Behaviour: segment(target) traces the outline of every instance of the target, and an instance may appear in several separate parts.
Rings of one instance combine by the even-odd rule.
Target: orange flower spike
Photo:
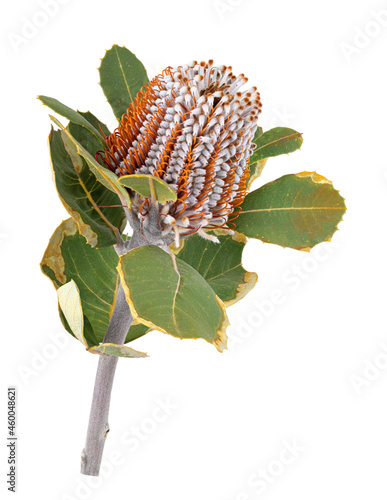
[[[106,140],[108,151],[98,153],[107,166],[119,176],[135,173],[153,175],[164,180],[177,192],[178,198],[176,202],[168,202],[161,205],[159,222],[165,234],[171,232],[186,236],[205,227],[225,227],[226,223],[238,215],[238,209],[246,194],[246,187],[249,174],[249,158],[253,151],[252,141],[261,109],[260,96],[255,87],[242,91],[247,79],[244,75],[234,76],[231,67],[217,66],[211,60],[207,62],[194,62],[176,68],[168,67],[141,90],[122,118],[117,129]],[[133,201],[132,207],[140,219],[146,218],[149,205],[139,194],[131,193]]]

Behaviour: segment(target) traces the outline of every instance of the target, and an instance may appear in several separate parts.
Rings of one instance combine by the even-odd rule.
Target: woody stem
[[[81,461],[81,473],[87,475],[94,476],[98,476],[101,464],[105,441],[109,430],[108,420],[111,394],[118,357],[112,356],[106,357],[102,356],[99,359],[93,394],[87,434],[85,447],[82,452]],[[123,344],[133,319],[129,307],[127,303],[122,285],[120,285],[118,290],[114,308],[108,328],[103,343]],[[115,246],[118,255],[120,256],[132,249],[148,244],[149,243],[136,228],[130,242],[119,241]]]

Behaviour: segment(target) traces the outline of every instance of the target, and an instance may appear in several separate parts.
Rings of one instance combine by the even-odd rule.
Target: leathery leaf
[[[312,247],[321,242],[330,240],[343,216],[346,210],[344,199],[326,178],[314,172],[304,172],[294,175],[286,175],[248,194],[243,202],[239,216],[235,219],[236,231],[248,237],[256,238],[266,242],[301,250],[309,251]]]
[[[56,289],[73,280],[78,287],[84,316],[84,335],[88,342],[92,346],[103,341],[111,316],[119,283],[119,279],[116,267],[119,259],[113,247],[96,249],[87,244],[85,238],[79,234],[76,224],[73,219],[64,220],[53,234],[43,257],[41,264],[42,271],[52,282]],[[135,322],[129,330],[125,343],[129,342],[138,338],[150,331],[148,327]],[[67,322],[63,321],[65,328],[72,333]]]
[[[230,306],[245,296],[256,284],[258,277],[256,273],[247,271],[243,268],[241,259],[243,250],[247,242],[247,238],[239,234],[229,234],[229,232],[222,230],[218,230],[210,232],[219,239],[219,243],[214,243],[195,234],[182,241],[182,247],[175,252],[177,256],[199,272],[226,306]]]
[[[196,270],[180,259],[155,246],[144,246],[132,250],[120,258],[118,268],[124,290],[134,318],[151,328],[167,333],[182,339],[202,338],[211,343],[221,352],[226,348],[227,339],[225,331],[229,323],[223,303],[205,280]]]

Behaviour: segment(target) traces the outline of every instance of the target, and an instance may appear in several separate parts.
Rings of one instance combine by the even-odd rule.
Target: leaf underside
[[[147,357],[147,354],[133,349],[127,346],[109,343],[103,343],[99,345],[89,348],[88,351],[94,354],[98,354],[104,356],[110,356],[132,358],[142,358]]]
[[[58,300],[59,306],[66,320],[69,327],[76,338],[88,348],[88,343],[84,335],[84,318],[79,291],[77,286],[73,279],[68,282],[57,289]]]

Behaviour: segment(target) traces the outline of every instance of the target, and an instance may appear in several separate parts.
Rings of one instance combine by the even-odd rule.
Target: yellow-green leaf
[[[59,305],[63,313],[70,328],[77,339],[87,347],[88,345],[83,332],[84,327],[83,314],[79,290],[75,282],[72,280],[58,289],[57,292]]]
[[[166,182],[159,178],[150,175],[140,174],[132,174],[120,177],[118,182],[122,185],[131,189],[145,198],[153,198],[160,203],[164,203],[168,201],[177,201],[177,194]]]
[[[98,354],[104,356],[111,356],[131,358],[141,358],[148,357],[147,354],[133,349],[127,346],[109,343],[102,343],[102,344],[88,348],[88,351],[94,354]]]

